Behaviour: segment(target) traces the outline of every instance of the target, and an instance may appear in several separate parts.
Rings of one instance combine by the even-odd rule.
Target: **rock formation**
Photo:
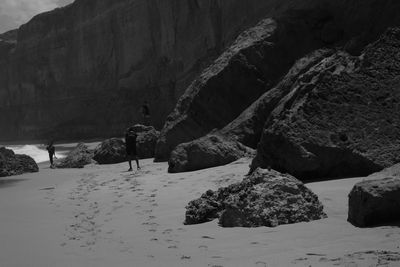
[[[192,80],[234,40],[240,32],[253,25],[264,16],[276,1],[254,0],[244,1],[240,0],[220,1],[210,0],[194,1],[158,0],[76,0],[72,5],[41,14],[19,28],[17,42],[7,43],[0,36],[0,125],[2,129],[0,139],[73,138],[80,138],[93,136],[102,137],[120,134],[125,127],[135,121],[142,121],[138,110],[145,99],[150,103],[151,123],[157,127],[161,127],[166,117],[172,110],[177,100]]]
[[[0,147],[0,177],[10,176],[14,175],[18,175],[30,172],[30,173],[39,171],[38,165],[36,163],[32,158],[26,155],[20,155],[16,154],[11,150],[7,149],[4,147]]]
[[[179,101],[174,111],[168,116],[156,148],[156,160],[167,160],[172,150],[179,144],[188,142],[205,135],[215,128],[220,129],[229,123],[262,94],[273,88],[286,73],[295,61],[306,54],[318,48],[329,46],[345,46],[346,50],[356,53],[369,41],[375,38],[389,25],[396,25],[400,20],[393,10],[400,10],[400,5],[392,0],[390,5],[374,5],[373,1],[368,0],[363,2],[357,1],[290,1],[282,1],[271,5],[277,8],[274,13],[274,21],[265,20],[255,27],[245,32],[208,68],[189,87]]]
[[[396,223],[400,222],[400,178],[396,177],[388,177],[386,178],[362,181],[354,186],[349,195],[349,200],[348,221],[357,226],[362,227],[374,226],[379,224]]]
[[[192,224],[203,223],[218,218],[221,226],[226,227],[254,227],[263,226],[274,227],[278,225],[309,221],[321,219],[326,217],[322,205],[319,201],[317,196],[312,192],[300,181],[289,175],[267,170],[257,169],[254,173],[240,182],[229,186],[225,188],[221,188],[217,191],[207,191],[201,198],[191,201],[187,207],[185,224]]]
[[[314,52],[297,61],[288,73],[276,87],[268,91],[264,94],[248,108],[239,115],[236,119],[220,130],[190,142],[178,145],[172,152],[169,161],[169,172],[180,172],[218,166],[230,163],[241,157],[248,156],[250,148],[256,149],[262,133],[265,122],[271,113],[275,108],[283,97],[290,92],[292,84],[305,72],[326,57],[333,54],[335,50],[326,49],[322,49]]]
[[[92,159],[94,155],[94,152],[87,147],[84,143],[79,143],[72,151],[68,153],[67,157],[64,158],[59,161],[55,164],[57,168],[82,168],[86,165],[92,163]]]
[[[254,151],[238,142],[226,140],[221,136],[211,134],[191,142],[178,145],[172,152],[168,163],[169,165],[168,171],[172,173],[191,171],[218,166],[227,164],[246,156],[249,157],[254,155]]]
[[[361,56],[356,57],[340,51],[320,61],[297,79],[291,86],[291,90],[274,110],[268,119],[258,148],[257,155],[252,164],[253,170],[259,167],[270,167],[283,172],[287,172],[299,178],[308,179],[317,177],[360,176],[366,175],[398,162],[400,155],[400,145],[396,145],[400,137],[400,117],[394,114],[399,114],[400,88],[398,77],[400,73],[400,28],[391,28],[379,40],[366,47]]]
[[[113,164],[120,163],[126,161],[126,149],[125,144],[121,139],[117,138],[112,138],[104,141],[96,147],[93,158],[97,163],[102,164]]]

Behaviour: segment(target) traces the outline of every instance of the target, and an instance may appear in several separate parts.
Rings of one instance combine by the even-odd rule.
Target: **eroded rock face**
[[[254,151],[238,142],[225,139],[221,136],[211,134],[194,141],[178,145],[173,151],[168,162],[169,165],[168,172],[173,173],[191,171],[224,165],[232,162],[244,157],[249,157],[254,155]]]
[[[319,177],[356,176],[364,176],[400,161],[400,145],[397,145],[400,137],[400,119],[399,115],[400,89],[400,30],[392,27],[380,39],[367,47],[359,58],[343,52],[338,52],[320,61],[292,83],[290,91],[281,101],[267,120],[258,149],[257,155],[252,164],[253,170],[259,167],[270,167],[283,172],[287,172],[301,179],[307,179]]]
[[[297,36],[293,35],[287,35],[284,28],[289,26],[270,19],[265,19],[254,27],[242,33],[230,47],[208,68],[189,87],[179,101],[174,111],[169,116],[161,132],[161,136],[156,146],[156,160],[164,160],[168,158],[172,150],[179,144],[190,141],[205,135],[215,128],[220,129],[230,122],[264,93],[277,83],[297,57],[318,46],[321,41],[311,36],[310,32],[304,33],[303,40],[307,40],[305,45],[299,40],[295,40]],[[300,24],[305,22],[300,20]]]
[[[150,103],[151,123],[160,128],[183,92],[196,76],[229,45],[240,32],[257,23],[271,8],[271,2],[262,0],[240,0],[222,1],[208,0],[196,1],[156,0],[76,0],[72,5],[35,16],[29,23],[20,27],[18,34],[18,42],[12,44],[0,41],[0,135],[0,139],[70,138],[97,137],[112,136],[118,134],[132,121],[141,121],[141,114],[137,111],[145,99]]]
[[[348,221],[357,226],[362,227],[375,226],[373,225],[383,224],[398,223],[400,220],[400,212],[399,208],[400,204],[400,178],[396,177],[388,177],[386,178],[362,181],[354,186],[349,195],[349,200]]]
[[[55,164],[57,168],[82,168],[86,165],[92,163],[92,160],[94,155],[94,151],[90,150],[84,143],[79,143],[67,156],[67,157],[62,159]]]
[[[20,155],[16,154],[11,150],[7,149],[3,147],[0,147],[0,177],[3,177],[15,175],[19,175],[25,173],[29,173],[38,172],[39,170],[38,166],[34,160],[30,157],[26,155]]]
[[[229,186],[225,188],[221,188],[217,191],[207,191],[201,198],[191,201],[187,207],[185,224],[195,224],[207,222],[219,217],[219,224],[224,227],[254,227],[263,226],[274,227],[278,225],[309,221],[321,219],[326,217],[322,205],[319,201],[317,196],[312,192],[301,182],[292,176],[268,170],[256,169],[251,176],[247,177],[241,182]]]
[[[137,145],[136,143],[138,157],[143,159],[148,158],[153,158],[155,154],[155,146],[160,134],[160,132],[155,129],[155,128],[151,126],[147,126],[138,124],[131,127],[138,134],[137,139]]]
[[[393,10],[400,10],[400,4],[393,2],[389,5],[377,5],[372,1],[350,1],[281,1],[273,4],[275,25],[271,24],[266,20],[256,27],[244,32],[230,48],[224,53],[190,85],[179,101],[175,109],[168,117],[157,145],[156,154],[156,160],[167,160],[172,150],[179,144],[188,142],[208,134],[214,128],[221,129],[233,120],[262,94],[275,87],[279,81],[287,72],[296,60],[318,48],[335,45],[345,45],[347,50],[356,55],[370,41],[375,39],[390,25],[398,25],[399,19]],[[245,140],[254,144],[259,140]]]
[[[95,149],[93,159],[98,162],[96,163],[103,164],[113,164],[120,163],[126,161],[126,148],[125,143],[120,139],[116,138],[112,138],[104,141]]]

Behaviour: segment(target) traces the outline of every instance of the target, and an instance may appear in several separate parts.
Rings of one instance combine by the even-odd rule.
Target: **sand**
[[[139,171],[127,172],[127,163],[111,165],[88,165],[84,169],[72,170],[50,169],[46,163],[40,164],[40,172],[0,180],[0,266],[41,266],[107,266],[162,267],[189,266],[336,266],[400,266],[400,228],[396,226],[386,226],[371,228],[356,228],[347,222],[347,195],[354,184],[365,178],[356,178],[318,182],[308,184],[324,204],[328,218],[314,222],[285,225],[274,228],[220,228],[216,221],[204,224],[187,226],[183,225],[186,204],[208,189],[216,189],[242,179],[248,170],[249,160],[243,159],[229,165],[190,173],[167,174],[167,163],[154,163],[150,159],[141,161],[143,168]]]

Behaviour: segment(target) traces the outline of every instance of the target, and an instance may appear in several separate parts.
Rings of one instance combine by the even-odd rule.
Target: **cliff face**
[[[174,111],[168,116],[156,148],[156,160],[168,160],[171,151],[179,144],[189,142],[206,134],[215,128],[220,129],[232,121],[245,109],[263,93],[267,92],[274,87],[287,72],[297,59],[316,49],[326,47],[341,47],[353,54],[359,54],[365,45],[376,38],[389,26],[400,24],[400,17],[396,15],[400,8],[400,2],[390,1],[383,3],[372,0],[337,0],[333,1],[325,0],[286,1],[275,2],[270,13],[276,23],[274,30],[269,34],[273,37],[264,39],[264,44],[252,44],[248,49],[241,51],[235,51],[234,55],[227,58],[224,54],[230,53],[231,47],[195,80],[180,99]],[[251,34],[247,37],[238,40],[247,44],[252,41]],[[255,146],[256,140],[252,140],[251,146]],[[259,137],[259,128],[255,131]],[[263,27],[256,27],[262,32]],[[266,118],[269,114],[261,116]],[[209,70],[219,70],[214,72]]]
[[[190,0],[186,1],[172,0],[78,0],[69,6],[38,15],[28,23],[19,28],[17,43],[0,37],[0,139],[67,138],[98,136],[117,134],[128,125],[140,121],[141,117],[138,110],[145,99],[149,101],[152,114],[151,123],[160,127],[182,93],[199,72],[212,60],[218,56],[242,30],[253,25],[268,12],[277,1],[253,0],[249,1],[233,0],[224,1],[206,0]]]

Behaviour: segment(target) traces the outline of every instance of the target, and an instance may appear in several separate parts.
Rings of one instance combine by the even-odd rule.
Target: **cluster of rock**
[[[0,177],[4,177],[8,176],[17,175],[25,173],[31,173],[39,171],[38,166],[34,160],[30,157],[26,155],[20,155],[16,154],[11,150],[7,149],[4,147],[0,147]]]
[[[82,168],[86,165],[92,163],[92,160],[94,155],[94,151],[88,148],[88,146],[83,143],[79,143],[71,152],[69,152],[67,156],[56,163],[55,166],[58,168]]]
[[[113,164],[122,162],[126,161],[126,147],[124,141],[119,138],[112,138],[104,141],[95,149],[93,158],[97,163],[102,164]],[[137,140],[136,145],[138,158],[150,158],[154,157],[156,141],[159,137],[159,133],[154,127],[150,126],[136,125],[131,127],[137,134]]]
[[[397,77],[400,73],[398,66],[400,61],[399,52],[399,28],[390,28],[379,39],[366,47],[359,56],[353,56],[344,51],[327,49],[316,50],[299,59],[277,85],[267,91],[230,123],[209,135],[177,146],[170,154],[170,170],[174,172],[196,169],[228,163],[236,159],[223,151],[216,158],[214,150],[196,149],[203,143],[210,143],[210,136],[219,136],[219,141],[227,144],[237,142],[245,146],[257,149],[257,154],[252,163],[251,169],[271,167],[276,170],[289,173],[300,179],[308,179],[328,177],[363,176],[380,170],[397,162],[400,155],[400,146],[395,145],[400,138],[400,132],[397,126],[400,122],[399,116],[393,116],[393,111],[399,110],[400,96]],[[180,117],[166,124],[157,145],[157,150],[168,137],[174,140],[170,142],[171,147],[175,145],[175,141],[197,138],[186,129],[199,129],[199,119],[195,117],[199,110],[198,96],[202,89],[182,98],[171,118],[177,117],[178,112]],[[199,150],[203,153],[201,160],[208,157],[217,159],[212,163],[202,164],[197,162]],[[200,128],[199,134],[205,133],[210,129]],[[203,102],[203,112],[208,107],[207,102]],[[183,163],[191,167],[177,167]],[[183,121],[191,123],[183,127]],[[210,119],[205,119],[204,126]],[[235,149],[237,154],[242,149]],[[187,92],[192,92],[190,87]],[[210,115],[200,117],[205,118]]]
[[[250,176],[246,177],[243,181],[215,191],[210,190],[205,193],[198,199],[191,201],[186,208],[186,215],[185,224],[195,224],[207,222],[218,218],[221,226],[226,227],[254,227],[263,226],[274,227],[278,225],[309,221],[321,219],[326,217],[322,205],[319,201],[317,196],[306,187],[302,182],[287,174],[282,174],[272,170],[257,169]]]

